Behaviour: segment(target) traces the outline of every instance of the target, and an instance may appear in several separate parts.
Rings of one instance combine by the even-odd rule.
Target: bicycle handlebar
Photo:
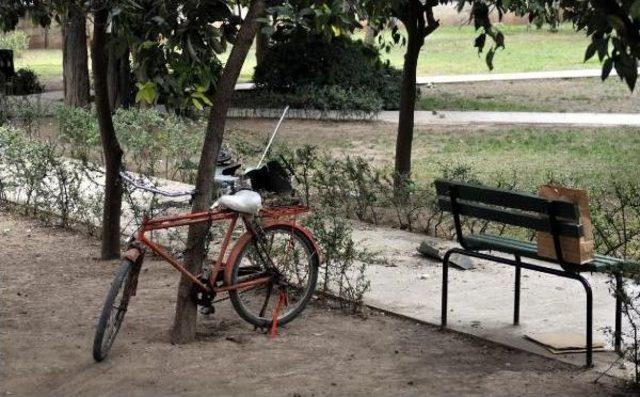
[[[186,191],[180,191],[176,192],[163,190],[156,187],[152,185],[144,185],[140,183],[133,178],[125,171],[120,171],[119,174],[121,178],[129,184],[138,189],[157,194],[167,197],[172,197],[193,196],[196,190]]]

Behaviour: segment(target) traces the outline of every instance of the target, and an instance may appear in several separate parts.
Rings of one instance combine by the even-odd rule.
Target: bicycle
[[[290,322],[302,312],[314,293],[319,270],[319,249],[310,231],[299,225],[296,218],[310,210],[307,206],[295,205],[259,209],[261,200],[257,192],[242,190],[236,193],[222,196],[217,200],[224,205],[197,213],[188,213],[154,218],[145,213],[137,231],[130,240],[119,270],[110,288],[97,326],[92,355],[97,362],[106,358],[120,329],[131,298],[136,295],[139,275],[146,252],[150,251],[167,262],[192,282],[192,300],[205,309],[212,308],[217,294],[226,292],[235,310],[240,317],[257,328],[268,329],[271,336],[275,335],[277,328]],[[214,222],[228,222],[217,259],[198,274],[190,273],[181,262],[165,248],[148,237],[149,232],[199,224],[211,227]],[[167,197],[193,196],[193,192],[170,192],[140,184],[125,172],[121,172],[122,179],[133,187]],[[237,240],[226,256],[233,232],[239,220],[243,221],[246,231]]]

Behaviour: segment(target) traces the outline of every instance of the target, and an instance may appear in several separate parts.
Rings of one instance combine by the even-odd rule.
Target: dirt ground
[[[94,363],[90,352],[96,319],[117,263],[95,260],[99,250],[98,241],[70,231],[44,227],[29,220],[0,211],[0,297],[0,395],[107,396],[136,395],[262,395],[285,396],[365,395],[369,396],[460,395],[504,396],[525,395],[591,396],[624,394],[619,383],[606,377],[594,384],[597,374],[522,352],[408,321],[374,313],[364,318],[344,315],[316,302],[297,320],[290,324],[276,340],[271,341],[238,318],[228,302],[221,302],[214,316],[200,319],[198,341],[184,346],[171,345],[168,338],[178,277],[166,266],[157,262],[145,263],[138,292],[109,358],[101,364]]]

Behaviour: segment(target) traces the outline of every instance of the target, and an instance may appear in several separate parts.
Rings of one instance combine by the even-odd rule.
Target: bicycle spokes
[[[274,230],[266,230],[253,240],[239,260],[237,272],[241,275],[236,282],[240,283],[249,278],[248,274],[258,268],[271,277],[270,283],[262,288],[249,291],[239,291],[238,295],[241,307],[253,316],[270,324],[272,321],[271,316],[281,299],[285,299],[288,304],[285,308],[280,305],[279,312],[280,318],[285,317],[304,304],[303,299],[309,295],[310,288],[314,284],[310,272],[314,266],[309,266],[314,259],[312,247],[291,229],[282,227]]]

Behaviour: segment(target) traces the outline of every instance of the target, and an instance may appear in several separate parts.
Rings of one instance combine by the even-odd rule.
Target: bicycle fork
[[[133,289],[132,296],[136,296],[138,283],[139,274],[144,258],[146,252],[144,248],[141,244],[134,240],[133,240],[128,243],[128,248],[123,257],[131,262],[134,266],[134,270],[132,274],[133,278],[133,282],[131,286]]]

